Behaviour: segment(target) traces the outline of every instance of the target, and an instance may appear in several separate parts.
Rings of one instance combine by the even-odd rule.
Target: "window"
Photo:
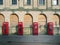
[[[3,3],[3,0],[0,0],[0,5],[4,4]]]
[[[17,0],[12,0],[12,5],[16,5],[17,4]]]
[[[45,0],[39,0],[39,5],[44,5],[45,4]]]
[[[52,0],[52,5],[58,5],[58,0]]]
[[[27,5],[31,5],[31,0],[24,0],[25,3],[23,4]]]
[[[31,0],[27,0],[27,5],[31,5]]]

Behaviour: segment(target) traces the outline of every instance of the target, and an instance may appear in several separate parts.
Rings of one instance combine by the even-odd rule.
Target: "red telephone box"
[[[33,35],[38,35],[38,24],[39,23],[35,22],[33,24]]]
[[[53,35],[53,29],[54,31],[53,22],[49,22],[48,25],[48,35]]]
[[[23,23],[22,22],[18,22],[18,35],[23,35]]]
[[[3,22],[2,27],[2,34],[4,35],[8,35],[8,30],[9,26],[8,28],[8,22]]]

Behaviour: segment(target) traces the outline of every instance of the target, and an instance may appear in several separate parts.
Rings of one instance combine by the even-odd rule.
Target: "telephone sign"
[[[22,22],[18,22],[18,35],[23,35],[23,23]]]
[[[33,35],[38,35],[38,24],[39,23],[35,22],[33,24]]]
[[[48,33],[49,35],[53,35],[53,29],[54,31],[53,22],[49,22],[48,25]]]
[[[8,30],[9,26],[8,28],[8,22],[3,22],[2,27],[2,34],[4,35],[8,35]]]

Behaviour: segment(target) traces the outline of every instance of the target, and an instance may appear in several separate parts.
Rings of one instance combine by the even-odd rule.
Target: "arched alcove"
[[[59,15],[57,14],[53,14],[51,17],[52,23],[53,21],[54,29],[54,34],[59,34],[59,27],[60,29],[59,24],[60,24]]]
[[[10,26],[16,26],[18,23],[18,19],[19,19],[17,15],[15,14],[11,14],[10,17]]]
[[[54,24],[54,28],[56,26],[59,26],[59,18],[58,14],[55,14],[51,16],[51,19]]]
[[[33,17],[32,18],[31,14],[25,14],[24,17],[24,34],[32,34],[32,29]]]
[[[5,20],[5,18],[3,14],[0,14],[0,35],[2,35],[2,25]]]
[[[10,30],[11,28],[10,33],[15,34],[17,34],[17,27],[19,19],[19,18],[17,14],[11,14],[10,17]]]
[[[2,26],[2,24],[5,20],[5,18],[3,14],[0,14],[0,26]]]
[[[47,19],[46,15],[42,14],[38,15],[38,33],[41,34],[47,34]]]

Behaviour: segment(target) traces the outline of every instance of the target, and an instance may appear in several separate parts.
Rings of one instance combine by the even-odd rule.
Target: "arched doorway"
[[[30,14],[26,14],[25,16],[24,14],[24,34],[32,34],[32,27],[33,19],[31,15]]]
[[[51,19],[54,25],[54,34],[59,34],[59,15],[57,14],[55,14],[51,16]]]
[[[10,29],[10,34],[17,34],[17,30],[18,20],[19,19],[17,15],[15,14],[11,14],[10,17],[10,27],[11,31]]]
[[[5,18],[3,14],[0,14],[0,36],[2,33],[2,23],[4,22]]]
[[[47,34],[47,18],[44,14],[40,14],[39,16],[38,14],[38,34]]]

